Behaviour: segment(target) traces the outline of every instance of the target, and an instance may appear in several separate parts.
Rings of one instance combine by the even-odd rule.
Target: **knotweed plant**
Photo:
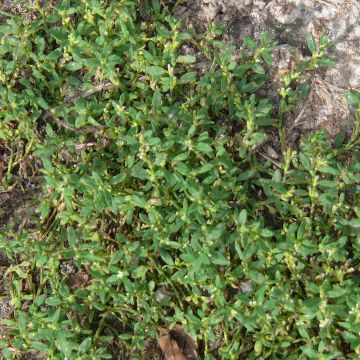
[[[141,2],[141,17],[137,0],[59,0],[45,4],[32,3],[31,17],[12,17],[0,26],[0,143],[6,156],[2,180],[3,192],[22,184],[24,166],[34,167],[33,175],[39,178],[43,188],[31,231],[11,223],[0,231],[0,249],[11,262],[0,281],[6,288],[14,311],[11,319],[1,321],[0,344],[3,359],[21,359],[31,355],[49,359],[144,359],[146,344],[178,324],[198,342],[200,359],[357,359],[360,355],[360,275],[359,262],[360,94],[354,91],[348,94],[348,99],[356,114],[357,121],[351,138],[340,137],[333,143],[324,132],[315,132],[304,138],[297,151],[288,142],[283,118],[305,97],[308,86],[303,81],[304,72],[333,64],[325,55],[329,42],[325,35],[318,42],[310,35],[307,40],[312,56],[284,74],[277,103],[264,95],[271,80],[269,69],[275,44],[265,32],[257,41],[247,38],[241,50],[219,40],[220,30],[210,26],[205,35],[184,31],[181,25],[159,1]],[[281,141],[278,163],[261,155],[261,148],[276,135]]]

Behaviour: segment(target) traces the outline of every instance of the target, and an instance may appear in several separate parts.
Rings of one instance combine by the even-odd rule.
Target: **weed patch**
[[[4,359],[15,359],[34,352],[50,359],[144,359],[145,342],[177,327],[197,341],[199,356],[206,359],[272,358],[301,359],[331,359],[354,358],[360,353],[359,286],[359,180],[360,172],[359,123],[359,92],[348,92],[348,101],[357,113],[357,125],[350,140],[340,136],[333,144],[323,132],[313,133],[294,150],[289,146],[283,125],[284,116],[305,97],[309,89],[302,79],[303,72],[334,64],[325,54],[330,41],[324,35],[318,43],[311,35],[307,40],[312,56],[284,74],[277,105],[260,94],[270,80],[267,74],[274,44],[265,32],[257,42],[246,38],[243,52],[219,40],[220,30],[210,26],[206,35],[182,31],[178,21],[156,0],[142,3],[139,17],[137,0],[80,1],[59,0],[56,5],[35,3],[36,18],[28,23],[15,16],[1,26],[0,69],[0,147],[6,154],[3,166],[3,191],[19,185],[23,176],[39,176],[44,184],[32,231],[9,226],[0,230],[0,249],[11,263],[3,276],[15,315],[2,323],[6,335],[0,335],[0,345]],[[267,143],[270,132],[278,134],[281,144],[281,161],[263,157],[260,150]]]

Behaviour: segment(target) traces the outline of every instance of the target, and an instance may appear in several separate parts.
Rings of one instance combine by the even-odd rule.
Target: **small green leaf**
[[[69,63],[65,66],[66,70],[72,71],[76,71],[80,70],[83,66],[81,63],[75,62],[71,62]]]
[[[346,134],[344,130],[340,130],[338,134],[336,136],[334,140],[334,147],[338,149],[341,147],[345,140],[346,136]]]
[[[152,3],[155,14],[159,15],[160,13],[160,5],[159,0],[152,0]]]
[[[311,88],[309,84],[307,83],[306,83],[299,85],[300,86],[296,89],[296,93],[299,98],[299,99],[303,100],[306,99],[310,92]]]
[[[117,175],[113,177],[112,176],[110,183],[113,185],[118,185],[122,183],[126,178],[126,173],[122,173]]]
[[[262,65],[255,63],[257,64],[253,64],[252,67],[253,71],[258,74],[262,74],[262,75],[266,73],[264,67]]]
[[[300,153],[299,156],[301,162],[305,169],[310,170],[311,168],[311,163],[308,157],[308,156],[303,153]]]
[[[308,345],[301,348],[303,353],[311,359],[318,359],[318,355],[317,351],[315,351],[311,345]]]
[[[209,144],[205,143],[199,143],[195,146],[197,150],[203,153],[210,153],[212,152],[212,148]]]
[[[337,288],[332,290],[331,290],[327,292],[327,296],[331,298],[337,298],[341,297],[347,293],[348,291],[348,289],[344,288]]]
[[[106,283],[109,284],[115,284],[117,285],[122,283],[122,279],[120,275],[119,277],[119,274],[114,274],[112,275],[106,279]]]
[[[48,305],[53,306],[57,306],[61,304],[62,304],[62,300],[60,298],[56,297],[50,297],[44,301]]]
[[[307,35],[307,45],[312,54],[313,54],[317,51],[317,47],[315,39],[312,33],[310,31]]]
[[[307,330],[305,326],[303,325],[299,325],[298,328],[298,330],[300,334],[303,338],[309,338],[309,335]]]
[[[71,227],[67,229],[67,233],[68,241],[69,245],[74,248],[76,246],[77,242],[77,236],[76,232],[74,228]]]
[[[323,33],[320,39],[320,43],[322,46],[326,46],[329,42],[328,35],[327,37],[326,33]]]
[[[198,174],[202,174],[208,172],[213,169],[213,165],[209,163],[207,164],[205,164],[200,167],[197,171]]]
[[[160,256],[165,263],[169,265],[174,265],[174,262],[171,256],[168,251],[164,250],[161,250],[160,252]]]
[[[66,356],[64,357],[71,358],[72,356],[72,352],[75,348],[76,350],[76,344],[71,341],[67,340],[65,334],[59,334],[59,345],[61,352]]]
[[[158,90],[154,92],[152,100],[152,105],[155,112],[158,112],[160,109],[162,105],[162,99],[161,92]]]
[[[19,312],[17,319],[17,323],[19,327],[20,333],[25,333],[26,329],[27,319],[27,315],[23,312]]]
[[[49,105],[47,103],[44,99],[45,98],[40,97],[38,98],[37,99],[37,104],[44,109],[47,110],[49,109]]]
[[[324,174],[328,174],[336,176],[340,174],[340,170],[336,168],[328,166],[324,166],[319,168],[319,172],[323,173]]]
[[[272,54],[267,52],[263,52],[262,54],[262,58],[263,58],[266,64],[271,65],[273,62]]]
[[[130,340],[133,336],[133,334],[132,334],[122,333],[124,334],[120,334],[119,337],[118,335],[119,339],[124,340]]]
[[[250,144],[251,144],[253,148],[259,147],[261,145],[266,141],[268,137],[267,134],[263,133],[259,133],[257,132],[252,134]]]
[[[246,209],[242,209],[239,215],[239,216],[238,220],[241,225],[245,225],[247,221],[247,215],[248,217],[247,211]]]
[[[162,68],[157,66],[149,66],[147,69],[147,73],[151,76],[155,78],[160,78],[165,72],[166,71]]]
[[[244,40],[244,44],[249,48],[253,50],[256,49],[257,46],[255,42],[250,37],[246,37]]]
[[[132,273],[132,277],[137,278],[139,278],[143,276],[147,273],[148,269],[146,266],[140,265],[142,266],[137,267]]]
[[[319,66],[324,67],[332,67],[336,65],[337,63],[336,61],[330,58],[326,57],[321,59],[320,58],[319,65]]]
[[[360,92],[353,90],[351,90],[346,93],[346,98],[349,105],[350,106],[355,109],[358,109],[360,105]]]
[[[123,251],[119,250],[117,251],[113,254],[112,255],[109,262],[110,265],[114,265],[118,263],[124,256],[124,255]]]
[[[270,238],[274,236],[273,230],[272,232],[270,229],[263,229],[261,232],[261,236],[265,237],[266,238]]]
[[[85,354],[86,352],[90,347],[92,342],[92,338],[90,337],[88,337],[82,341],[79,347],[78,352],[80,354]]]
[[[51,52],[47,55],[47,59],[51,61],[55,61],[57,60],[62,56],[63,52],[60,48],[57,49]]]
[[[218,265],[227,265],[229,264],[229,260],[223,255],[219,252],[216,252],[212,254],[210,258],[211,263]]]
[[[261,44],[267,44],[269,42],[270,38],[270,32],[268,31],[266,31],[261,34],[259,39],[260,39]]]
[[[52,28],[48,30],[48,34],[50,34],[58,43],[63,45],[67,43],[68,39],[68,33],[62,29],[60,28]]]
[[[192,55],[182,55],[178,57],[177,60],[178,63],[187,64],[195,63],[196,61],[196,57]]]
[[[256,355],[260,355],[262,352],[262,343],[261,339],[258,339],[255,343],[255,344],[254,348],[255,352]]]
[[[327,188],[332,189],[330,188],[336,189],[337,187],[337,183],[336,181],[326,180],[323,180],[319,181],[319,186],[323,188]]]
[[[180,85],[186,84],[192,81],[196,81],[197,74],[196,73],[196,72],[189,72],[181,76],[178,82]]]

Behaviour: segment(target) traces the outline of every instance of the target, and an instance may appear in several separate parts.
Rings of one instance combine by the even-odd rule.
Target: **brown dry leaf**
[[[197,358],[197,348],[198,350],[197,342],[189,335],[185,333],[181,325],[175,325],[177,326],[173,329],[169,331],[172,340],[175,340],[179,347],[181,349],[187,360],[196,360]]]
[[[158,343],[164,354],[166,360],[197,360],[197,349],[198,347],[196,341],[190,336],[184,332],[182,326],[177,325],[174,329],[170,330],[168,335],[163,336],[159,339]]]
[[[73,274],[70,274],[67,279],[67,283],[73,291],[74,290],[75,290],[82,286],[87,284],[89,282],[90,278],[89,274],[84,271],[81,271],[81,272]]]
[[[169,335],[163,335],[158,341],[159,345],[163,352],[166,360],[187,360],[181,351],[178,345],[177,345],[176,341],[172,340]]]

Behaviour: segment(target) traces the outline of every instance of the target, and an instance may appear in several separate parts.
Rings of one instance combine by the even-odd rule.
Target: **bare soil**
[[[263,31],[270,31],[273,38],[279,40],[279,45],[275,51],[274,58],[274,66],[278,72],[288,68],[289,64],[297,58],[307,57],[306,40],[306,33],[311,32],[318,38],[325,32],[334,43],[330,51],[330,56],[337,61],[337,65],[327,70],[319,70],[309,78],[313,90],[309,98],[306,102],[306,110],[301,105],[287,120],[287,127],[292,130],[296,127],[303,133],[320,129],[325,129],[332,137],[343,130],[347,135],[351,133],[354,122],[354,115],[349,110],[344,100],[344,92],[349,89],[360,89],[360,2],[355,0],[209,0],[184,0],[179,2],[176,11],[177,16],[182,19],[186,26],[195,28],[201,31],[205,29],[209,21],[226,27],[225,39],[234,43],[240,47],[245,37],[249,36],[257,38]]]

